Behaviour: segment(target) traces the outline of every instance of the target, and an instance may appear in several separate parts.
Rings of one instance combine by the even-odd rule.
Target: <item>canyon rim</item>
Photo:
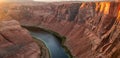
[[[16,42],[18,38],[17,39],[17,32],[21,33],[28,32],[28,33],[25,33],[25,35],[18,36],[18,37],[22,37],[25,42],[29,41],[30,40],[34,42],[33,46],[35,46],[36,52],[36,57],[38,57],[37,55],[40,54],[40,50],[37,44],[38,43],[35,43],[33,39],[29,34],[30,33],[28,31],[24,31],[21,26],[19,25],[28,26],[34,26],[45,29],[53,31],[60,34],[62,36],[66,37],[66,39],[64,43],[64,46],[66,46],[70,52],[73,58],[120,58],[120,2],[108,2],[110,1],[104,2],[79,2],[74,1],[70,2],[60,2],[44,3],[40,2],[18,3],[4,3],[0,5],[2,5],[0,8],[0,15],[1,15],[0,19],[9,19],[4,22],[0,22],[0,26],[5,25],[0,29],[5,29],[5,31],[1,31],[0,34],[5,37],[12,38],[13,42]],[[13,21],[15,20],[17,21],[21,24],[15,23],[17,24],[12,24],[14,22],[6,22],[9,21]],[[12,28],[16,30],[19,29],[21,30],[17,31],[12,30]],[[20,27],[19,28],[15,27],[16,25]],[[15,33],[15,36],[14,34],[12,35],[11,33]],[[11,24],[13,25],[14,26],[9,25]],[[2,52],[2,50],[0,50],[0,52]],[[13,19],[15,19],[14,20],[10,20]],[[8,27],[4,27],[5,26],[6,26]],[[22,43],[21,40],[20,42]],[[9,29],[10,27],[10,31]],[[8,29],[8,33],[7,31]],[[22,29],[23,31],[21,31]],[[29,40],[27,40],[28,38]],[[29,58],[28,56],[27,58]],[[7,25],[8,23],[8,26]],[[12,37],[13,36],[15,37]],[[11,42],[11,39],[10,40]],[[16,40],[13,40],[14,39]],[[1,53],[0,54],[2,55]]]

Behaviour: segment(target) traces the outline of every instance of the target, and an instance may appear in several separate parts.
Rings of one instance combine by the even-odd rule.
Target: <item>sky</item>
[[[33,1],[46,2],[52,2],[65,1],[114,1],[112,0],[0,0],[0,2],[4,1],[2,2],[6,1],[8,2],[17,1]]]
[[[35,0],[33,1],[38,1],[49,2],[60,1],[114,1],[112,0]]]
[[[68,0],[33,0],[36,1],[43,1],[47,2],[58,1],[70,1]]]

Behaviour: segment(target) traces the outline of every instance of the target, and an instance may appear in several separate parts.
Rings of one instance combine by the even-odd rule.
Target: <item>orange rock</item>
[[[60,34],[61,35],[66,36],[65,46],[69,49],[74,58],[108,58],[115,54],[117,50],[120,50],[120,45],[119,37],[120,31],[119,27],[120,23],[117,21],[118,13],[119,6],[120,2],[86,2],[82,3],[76,2],[78,3],[71,3],[67,2],[65,3],[53,3],[41,5],[37,6],[38,7],[32,6],[27,7],[32,9],[28,11],[35,13],[33,14],[35,15],[31,17],[33,18],[25,19],[26,18],[22,19],[19,20],[23,26],[24,25],[39,26],[45,28],[47,28],[56,32]],[[120,54],[119,52],[117,55],[118,57]],[[24,11],[20,9],[19,9],[19,11]],[[22,8],[20,7],[14,7],[17,8]],[[37,10],[33,9],[35,8],[39,10]],[[25,15],[23,14],[19,13],[22,15]],[[2,32],[3,34],[6,32]],[[15,19],[17,20],[19,19]],[[7,37],[9,37],[8,35]],[[115,49],[116,48],[118,49]]]

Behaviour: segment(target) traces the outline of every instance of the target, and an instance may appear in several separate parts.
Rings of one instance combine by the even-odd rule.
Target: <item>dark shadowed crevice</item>
[[[77,3],[72,3],[74,4],[71,4],[68,10],[69,17],[68,18],[69,21],[74,21],[74,20],[76,16],[79,12],[79,9],[81,4]]]
[[[1,33],[0,34],[4,39],[13,44],[15,43],[9,39]]]

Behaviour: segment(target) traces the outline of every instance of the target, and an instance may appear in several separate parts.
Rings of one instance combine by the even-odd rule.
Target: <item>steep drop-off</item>
[[[8,20],[10,21],[0,21],[0,58],[40,58],[41,52],[39,46],[37,45],[29,34],[27,30],[21,27],[19,23],[17,21],[13,20]]]
[[[74,58],[114,58],[114,55],[116,55],[115,58],[119,58],[120,54],[120,52],[117,51],[120,50],[120,26],[119,22],[120,18],[120,3],[118,2],[85,2],[83,3],[71,3],[57,4],[51,3],[40,5],[32,5],[34,6],[23,5],[18,7],[18,6],[12,8],[8,11],[8,15],[12,17],[14,19],[16,19],[21,22],[22,25],[37,26],[44,28],[46,28],[54,31],[58,33],[67,38],[64,45],[67,46]]]

